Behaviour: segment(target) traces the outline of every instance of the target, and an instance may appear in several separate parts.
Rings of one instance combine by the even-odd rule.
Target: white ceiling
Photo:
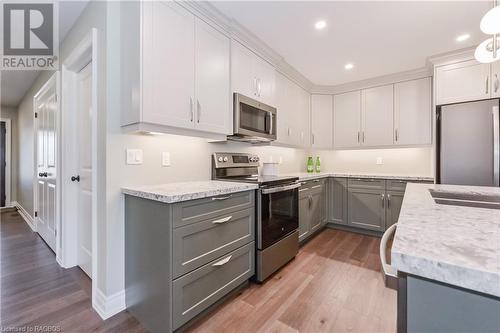
[[[7,106],[16,107],[31,87],[40,73],[39,71],[27,71],[21,70],[19,71],[2,71],[0,76],[1,86],[0,105]],[[82,1],[59,1],[59,40],[62,41],[83,11],[88,3],[88,0]]]
[[[476,45],[487,37],[479,31],[479,24],[482,16],[492,5],[490,1],[350,1],[225,1],[221,2],[211,2],[219,11],[240,23],[283,57],[292,66],[316,85],[336,85],[425,67],[427,57]],[[457,43],[454,38],[468,32],[472,37],[464,43]],[[328,26],[322,30],[315,30],[314,23],[319,20],[325,20]],[[353,63],[355,68],[347,72],[343,66],[348,63]]]

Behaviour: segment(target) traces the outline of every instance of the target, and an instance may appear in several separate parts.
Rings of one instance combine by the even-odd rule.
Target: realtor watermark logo
[[[1,11],[0,16],[3,21],[1,25],[2,31],[1,35],[3,39],[1,43],[2,49],[1,70],[56,70],[58,67],[58,53],[59,49],[58,32],[58,11],[57,2],[35,2],[29,3],[25,1],[21,2],[11,1],[2,1]]]

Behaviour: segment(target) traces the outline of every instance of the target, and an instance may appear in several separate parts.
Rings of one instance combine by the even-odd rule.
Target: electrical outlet
[[[143,163],[143,151],[140,149],[126,149],[126,164],[131,165],[138,165]]]
[[[376,162],[377,165],[382,165],[383,163],[383,158],[381,157],[377,157]]]
[[[170,153],[168,152],[162,152],[162,166],[167,167],[171,165],[170,158]]]

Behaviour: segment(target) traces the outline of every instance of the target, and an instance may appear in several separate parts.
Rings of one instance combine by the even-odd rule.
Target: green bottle
[[[308,156],[307,167],[307,171],[308,173],[312,173],[314,170],[314,164],[312,156],[310,156],[309,158]]]
[[[315,169],[316,173],[320,173],[321,171],[321,166],[320,159],[319,155],[316,159]]]

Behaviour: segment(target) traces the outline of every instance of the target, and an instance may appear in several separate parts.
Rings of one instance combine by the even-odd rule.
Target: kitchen
[[[492,231],[498,226],[498,119],[498,63],[481,63],[475,59],[473,50],[431,57],[427,69],[358,84],[359,90],[349,86],[314,88],[311,94],[245,45],[234,38],[226,40],[195,14],[181,24],[176,20],[153,20],[161,14],[179,16],[177,10],[190,17],[190,9],[153,4],[143,6],[145,23],[152,14],[153,23],[144,34],[144,61],[132,63],[142,65],[143,105],[134,105],[122,111],[125,116],[124,130],[183,134],[185,128],[194,128],[198,136],[210,139],[211,181],[187,182],[145,186],[125,186],[125,277],[127,309],[151,330],[184,330],[201,321],[209,327],[212,314],[221,306],[229,310],[244,295],[248,280],[265,286],[284,267],[292,265],[300,247],[314,241],[330,228],[380,237],[380,257],[385,285],[397,290],[397,331],[494,331],[499,328],[498,269],[498,233],[486,231],[485,264],[474,268],[491,272],[486,281],[463,281],[445,277],[455,268],[464,272],[475,265],[458,258],[447,258],[443,252],[418,254],[420,235],[410,232],[411,223],[431,223],[435,216],[421,212],[421,221],[413,221],[416,208],[428,207],[437,216],[448,211],[463,210],[465,224],[481,213]],[[175,52],[187,52],[155,40],[156,29],[174,30],[194,29],[194,92],[186,82],[186,102],[174,119],[155,112],[171,106],[172,99],[155,99],[145,86],[163,87],[169,83],[168,64],[176,62]],[[345,152],[353,160],[362,154],[371,155],[373,165],[382,166],[385,157],[405,160],[405,154],[424,157],[424,162],[398,161],[410,165],[387,172],[370,172],[350,163],[340,172],[335,167]],[[208,41],[197,41],[208,32],[221,54],[211,54],[213,63],[218,60],[221,71],[209,80],[203,68],[206,57],[201,46]],[[299,172],[291,172],[282,146],[306,149]],[[436,299],[412,288],[416,282],[424,281],[423,289],[441,287],[443,295],[434,307],[426,309],[423,304]],[[461,250],[460,240],[449,234],[434,235],[438,244],[445,235],[451,240],[442,245],[453,253]],[[435,184],[495,186],[487,190],[442,186]],[[482,205],[463,206],[483,200],[467,193],[488,192]],[[148,76],[156,58],[159,62],[153,67],[165,74]],[[465,225],[460,233],[474,233],[477,227]],[[420,267],[409,260],[423,260],[430,268]],[[476,252],[480,252],[477,238],[472,237],[468,246],[477,246]],[[462,308],[449,306],[461,298],[465,303]],[[137,11],[131,12],[128,22],[138,21]],[[468,290],[457,296],[452,291],[463,286]],[[393,264],[387,264],[386,251],[392,252]],[[231,104],[226,105],[227,95],[220,91],[232,92]],[[234,3],[225,9],[232,14],[239,5]],[[205,93],[203,79],[213,83]],[[215,110],[230,110],[211,115],[211,102]],[[392,250],[386,246],[395,232]],[[168,286],[159,297],[158,291],[166,282]],[[160,313],[151,312],[152,307],[166,310]],[[239,141],[236,146],[218,141]],[[163,241],[155,240],[158,234],[166,235]],[[475,276],[480,280],[487,278],[485,273]],[[476,289],[482,283],[489,285],[486,289]],[[159,258],[167,259],[160,269]],[[144,229],[145,220],[153,226]],[[424,248],[438,246],[429,242]],[[439,269],[449,262],[452,267]]]
[[[256,2],[139,1],[89,2],[65,45],[61,63],[67,63],[80,30],[97,29],[92,32],[93,89],[92,151],[92,200],[88,200],[90,252],[85,272],[91,286],[91,306],[106,323],[120,318],[151,332],[189,331],[194,332],[236,331],[249,332],[500,332],[500,142],[499,117],[500,95],[500,6],[496,1],[422,2]],[[61,267],[71,267],[65,253],[67,232],[64,227],[54,252]],[[84,174],[63,170],[71,179],[64,186],[84,186]],[[61,226],[74,208],[62,197]],[[62,88],[62,115],[66,106]],[[72,149],[62,144],[63,154]],[[63,134],[68,132],[62,117]]]

